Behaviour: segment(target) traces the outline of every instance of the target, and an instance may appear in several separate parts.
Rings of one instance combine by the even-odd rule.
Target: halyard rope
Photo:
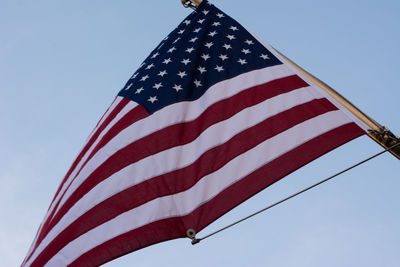
[[[203,240],[208,238],[214,235],[246,220],[265,211],[282,203],[303,193],[336,177],[348,171],[365,163],[370,160],[374,159],[374,158],[379,156],[384,153],[389,151],[398,146],[400,146],[400,142],[376,154],[349,167],[344,170],[337,173],[323,180],[304,189],[281,200],[252,214],[248,216],[230,224],[201,238],[195,238],[193,234],[192,241],[193,245],[198,243]]]

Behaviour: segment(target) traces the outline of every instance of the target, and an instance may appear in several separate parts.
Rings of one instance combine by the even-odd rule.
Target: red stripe
[[[97,266],[105,263],[123,255],[150,245],[164,241],[186,236],[187,229],[193,229],[198,232],[212,222],[231,209],[258,192],[290,173],[302,166],[335,148],[365,133],[355,123],[350,123],[315,138],[280,157],[249,175],[233,185],[205,204],[187,216],[165,219],[144,226],[123,234],[108,241],[94,248],[77,258],[70,266]]]
[[[89,267],[98,266],[136,250],[161,242],[185,236],[186,229],[185,229],[180,217],[176,218],[172,218],[159,221],[146,225],[140,228],[136,229],[116,238],[112,239],[81,256],[69,265],[71,267],[82,267],[86,266]],[[39,265],[31,265],[34,266],[41,266]]]
[[[136,106],[117,122],[102,138],[93,150],[98,151],[104,144],[102,140],[110,138],[110,132],[115,135],[130,125],[137,121],[142,119],[148,115],[147,111],[141,106]],[[72,182],[80,172],[93,155],[93,152],[91,154],[82,165],[58,201],[58,203],[54,206],[52,211],[47,220],[40,231],[40,235],[35,244],[34,250],[45,237],[51,229],[49,226],[58,207],[62,198],[72,183]],[[95,141],[103,129],[114,119],[117,114],[112,113],[102,125],[101,129],[98,130],[96,134],[97,135]],[[34,252],[33,249],[26,259],[27,261],[31,257]],[[124,99],[117,105],[120,105],[122,101],[129,103],[130,100]],[[64,179],[68,177],[73,168],[71,167],[70,171]],[[119,112],[122,109],[117,106],[116,109],[118,108]],[[61,185],[56,195],[57,196],[61,187]],[[82,151],[79,156],[82,158]],[[93,139],[95,136],[94,136],[90,139]],[[73,166],[74,168],[77,166]]]
[[[137,106],[137,107],[130,111],[120,120],[104,135],[99,143],[98,143],[89,156],[84,165],[105,145],[123,130],[132,125],[136,122],[148,116],[149,115],[147,111],[141,106]]]
[[[142,119],[148,115],[147,111],[141,106],[137,106],[130,111],[110,129],[110,131],[105,134],[102,138],[100,142],[95,146],[96,151],[100,149],[104,143],[101,141],[105,138],[109,138],[111,133],[116,135],[117,134],[124,129],[137,121]],[[93,152],[82,165],[79,170],[71,181],[71,182],[61,196],[57,203],[54,207],[46,223],[42,229],[41,233],[41,237],[40,241],[46,236],[53,226],[50,226],[54,219],[53,217],[61,201],[65,194],[68,190],[73,181],[93,155]]]
[[[271,82],[248,89],[228,99],[223,100],[211,106],[195,121],[173,125],[143,138],[127,146],[108,158],[104,163],[88,176],[85,180],[69,198],[54,217],[47,229],[47,233],[77,201],[99,183],[113,174],[127,166],[139,160],[169,148],[188,143],[192,141],[196,138],[206,129],[210,126],[220,121],[227,119],[238,112],[250,106],[255,105],[277,95],[295,90],[309,85],[297,76],[293,75],[285,78],[275,80]]]
[[[144,182],[131,187],[109,198],[87,212],[69,226],[54,239],[42,253],[38,256],[36,260],[39,265],[43,265],[68,243],[93,228],[125,212],[141,205],[156,198],[179,193],[188,189],[198,182],[202,177],[217,170],[234,158],[273,136],[278,134],[300,123],[317,116],[330,111],[338,109],[326,99],[318,99],[298,106],[267,119],[237,135],[224,144],[209,150],[205,153],[195,162],[189,166],[148,180]]]
[[[97,123],[92,131],[89,135],[89,137],[92,135],[99,125],[101,121],[102,121],[105,116],[109,111],[111,107],[115,102],[118,98],[119,97],[115,97],[112,103],[111,104],[104,113],[101,117],[99,121]],[[122,98],[121,100],[123,100]]]
[[[78,155],[66,174],[61,183],[52,201],[52,204],[59,193],[63,185],[81,160],[84,155],[92,145],[97,138],[101,132],[115,117],[129,102],[129,100],[124,98],[125,99],[121,100],[115,108],[109,115],[96,132],[90,139]]]
[[[354,123],[350,123],[332,130],[309,141],[299,146],[260,168],[223,191],[214,198],[196,210],[189,216],[185,216],[185,226],[194,229],[198,232],[207,226],[207,225],[252,196],[291,173],[315,159],[344,144],[355,138],[356,138],[366,133]]]
[[[129,99],[123,98],[117,105],[113,110],[107,117],[101,125],[92,136],[78,155],[66,174],[57,190],[49,207],[49,211],[51,206],[55,200],[61,189],[68,178],[81,160],[82,158],[103,130],[130,101]],[[47,222],[43,222],[43,225],[41,229],[35,244],[34,248],[31,252],[26,258],[26,262],[29,259],[38,245],[47,233],[45,230],[47,228],[55,209],[53,211],[46,221]],[[102,119],[107,112],[107,111],[102,115]],[[114,103],[117,98],[115,98],[113,102],[110,106]],[[101,122],[101,118],[96,126]]]
[[[67,173],[58,189],[54,198],[57,196],[63,185],[72,172],[76,167],[90,147],[91,147],[100,134],[107,126],[117,115],[129,102],[131,100],[124,98],[118,104],[112,112],[110,113],[106,119],[98,129],[93,135],[84,147],[75,160]]]

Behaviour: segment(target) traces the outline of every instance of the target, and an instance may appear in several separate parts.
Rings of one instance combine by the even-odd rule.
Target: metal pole
[[[372,119],[360,110],[354,105],[344,97],[328,85],[311,74],[303,69],[295,63],[274,48],[275,51],[291,65],[302,74],[327,93],[333,98],[340,104],[348,110],[355,116],[367,125],[371,129],[368,133],[368,136],[384,148],[387,149],[399,143],[400,143],[400,138],[396,136],[389,130]],[[394,149],[390,150],[390,153],[400,160],[400,147],[396,146]]]
[[[190,8],[195,9],[200,5],[203,0],[181,0],[183,6],[187,8],[189,7]]]

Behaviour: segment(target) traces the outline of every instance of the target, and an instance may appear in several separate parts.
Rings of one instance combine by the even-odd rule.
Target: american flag
[[[127,82],[99,122],[60,185],[22,266],[96,266],[133,251],[163,241],[186,236],[189,228],[197,232],[242,202],[283,177],[325,153],[365,133],[367,127],[355,118],[316,86],[303,78],[270,47],[261,43],[241,25],[206,0],[162,41]]]

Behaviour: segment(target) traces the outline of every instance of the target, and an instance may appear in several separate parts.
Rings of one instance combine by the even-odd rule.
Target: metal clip
[[[188,229],[186,233],[188,238],[189,238],[193,241],[191,241],[192,245],[194,245],[200,242],[201,240],[202,239],[197,239],[196,236],[196,231],[192,229]]]
[[[202,1],[196,0],[181,0],[183,6],[187,8],[192,8],[193,10],[197,10],[196,9]]]
[[[394,135],[390,130],[385,127],[381,127],[377,130],[369,130],[369,134],[371,134],[380,144],[386,148],[388,148],[400,143],[400,138]],[[389,151],[391,153],[399,159],[400,159],[400,146],[398,146]]]

